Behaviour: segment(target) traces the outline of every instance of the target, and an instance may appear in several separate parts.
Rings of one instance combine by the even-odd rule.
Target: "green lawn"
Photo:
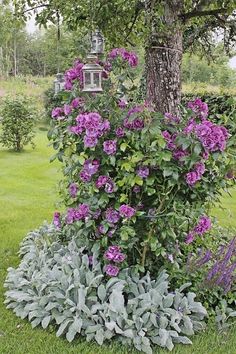
[[[19,261],[17,254],[20,242],[27,232],[39,226],[45,219],[50,220],[55,209],[55,203],[58,199],[56,185],[60,177],[57,164],[49,164],[49,158],[52,153],[51,149],[47,146],[46,132],[38,131],[36,139],[37,149],[28,148],[21,154],[0,149],[0,251],[0,354],[96,354],[130,354],[138,352],[114,343],[100,347],[94,343],[86,343],[82,338],[69,345],[63,338],[56,338],[54,328],[50,327],[48,331],[41,329],[32,329],[28,322],[19,319],[10,311],[5,309],[3,303],[5,290],[2,286],[6,275],[6,269],[10,266],[16,266]],[[236,354],[236,328],[225,336],[219,335],[213,330],[208,329],[205,333],[195,336],[193,340],[194,346],[184,346],[178,345],[172,353],[176,354]],[[214,212],[219,215],[223,224],[230,224],[236,226],[236,221],[225,212],[217,210]],[[233,199],[225,198],[222,203],[230,209],[232,215],[236,216],[236,191]],[[168,353],[167,351],[157,350],[156,354]]]

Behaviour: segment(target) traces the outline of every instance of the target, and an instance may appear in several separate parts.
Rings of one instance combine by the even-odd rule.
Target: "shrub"
[[[150,270],[152,277],[163,264],[170,269],[171,276],[175,268],[183,268],[187,260],[188,249],[195,250],[208,239],[211,223],[207,215],[209,209],[222,193],[222,188],[226,189],[234,183],[233,178],[227,178],[227,174],[232,168],[234,152],[231,146],[235,138],[230,136],[225,128],[207,119],[209,107],[200,100],[192,101],[180,118],[167,114],[163,117],[145,103],[139,105],[129,104],[121,100],[117,87],[119,80],[114,82],[108,73],[103,94],[90,96],[80,92],[80,72],[77,71],[78,78],[71,82],[65,106],[55,108],[52,113],[53,119],[49,136],[57,153],[54,157],[62,161],[65,178],[62,184],[62,195],[69,210],[62,216],[56,215],[55,221],[61,230],[62,239],[70,239],[70,233],[76,231],[83,244],[90,248],[95,244],[101,245],[101,261],[107,265],[106,272],[110,275],[116,274],[119,270],[128,266],[135,266],[137,270],[144,272]],[[121,79],[125,82],[131,76],[129,67],[128,74]],[[113,61],[109,64],[118,71]],[[106,62],[104,66],[111,68]]]
[[[33,147],[35,146],[32,140],[34,136],[33,128],[35,124],[36,112],[32,107],[32,103],[30,99],[24,96],[18,96],[14,97],[8,97],[3,100],[0,115],[1,115],[2,131],[0,137],[0,141],[2,145],[7,147],[12,148],[16,151],[21,151],[25,145],[30,143]]]
[[[17,269],[10,268],[5,285],[8,289],[5,303],[21,318],[28,318],[34,327],[40,324],[43,328],[47,328],[51,322],[57,324],[57,336],[65,335],[69,343],[79,334],[85,336],[87,341],[96,340],[100,345],[106,340],[115,337],[125,344],[134,345],[137,349],[146,353],[152,353],[151,345],[155,344],[172,350],[175,343],[192,344],[188,337],[205,327],[203,319],[206,315],[206,311],[200,303],[195,301],[195,294],[190,292],[185,295],[183,291],[190,285],[184,285],[173,293],[168,292],[169,283],[168,276],[164,270],[152,280],[148,273],[142,278],[130,268],[123,270],[118,277],[106,281],[102,268],[102,264],[98,261],[99,251],[97,245],[90,250],[78,247],[76,237],[72,239],[66,246],[58,242],[57,232],[52,225],[45,225],[39,229],[30,233],[23,242],[20,252],[24,257]]]

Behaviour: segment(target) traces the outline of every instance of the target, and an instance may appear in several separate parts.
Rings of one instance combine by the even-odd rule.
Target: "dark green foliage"
[[[53,88],[50,88],[44,92],[44,97],[43,97],[45,113],[45,119],[48,124],[50,122],[52,117],[51,116],[52,109],[58,106],[61,106],[64,100],[62,91],[61,93],[60,91],[56,96]]]
[[[209,110],[209,116],[210,120],[214,121],[215,123],[222,124],[229,130],[231,134],[236,134],[236,99],[228,94],[221,95],[211,94],[202,94],[200,95],[192,93],[182,95],[182,106],[186,106],[187,102],[191,101],[198,97],[202,99],[203,102],[207,103]]]
[[[236,72],[234,69],[230,68],[228,64],[229,59],[224,53],[221,44],[213,50],[211,61],[205,57],[200,57],[199,55],[187,54],[189,53],[184,54],[182,64],[182,79],[184,83],[204,83],[216,86],[227,87],[235,87]]]
[[[36,116],[36,112],[32,106],[32,101],[28,98],[24,96],[20,96],[12,97],[9,96],[3,101],[1,109],[1,113],[2,132],[0,136],[0,141],[2,145],[8,148],[11,148],[18,152],[22,150],[24,146],[30,143],[33,147],[35,146],[32,140],[34,136],[34,132],[33,129],[35,124]]]

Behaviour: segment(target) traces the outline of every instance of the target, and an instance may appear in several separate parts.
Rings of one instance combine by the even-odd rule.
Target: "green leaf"
[[[50,322],[51,318],[50,314],[49,316],[47,316],[43,319],[41,323],[43,328],[46,329],[48,326]]]
[[[136,185],[142,186],[143,184],[143,179],[141,177],[137,176],[136,176],[134,180],[134,184],[138,184]]]
[[[123,143],[120,145],[120,149],[123,153],[125,151],[128,145],[127,143]]]
[[[98,291],[98,296],[101,301],[104,301],[106,296],[106,290],[104,285],[103,284],[99,284],[101,285],[98,287],[97,293]]]
[[[133,167],[131,163],[129,162],[125,162],[121,164],[121,169],[123,169],[127,171],[128,172],[133,171]]]
[[[102,328],[100,329],[96,332],[95,339],[99,345],[102,345],[104,340],[104,331]]]
[[[85,160],[84,156],[79,155],[78,158],[78,162],[81,164],[79,165],[84,165]]]

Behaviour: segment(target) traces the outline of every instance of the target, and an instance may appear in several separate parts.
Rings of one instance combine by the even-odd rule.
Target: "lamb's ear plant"
[[[149,273],[142,277],[132,269],[125,269],[116,277],[109,279],[105,277],[99,258],[99,250],[96,244],[89,254],[85,248],[78,247],[74,237],[68,244],[62,245],[58,240],[58,235],[53,225],[44,225],[38,230],[32,232],[26,237],[21,246],[20,253],[23,257],[18,269],[9,268],[5,285],[8,289],[5,302],[8,308],[13,309],[16,315],[23,319],[27,318],[34,327],[41,325],[44,329],[53,323],[57,328],[57,336],[65,335],[69,343],[78,335],[84,335],[88,341],[94,340],[101,345],[104,341],[113,337],[126,344],[135,346],[138,350],[148,353],[152,353],[152,345],[158,345],[172,350],[175,343],[192,344],[188,337],[205,327],[203,320],[207,314],[205,309],[200,303],[195,301],[195,294],[191,292],[185,293],[190,284],[185,284],[174,292],[169,292],[169,282],[167,273],[163,270],[156,279],[152,279]]]

